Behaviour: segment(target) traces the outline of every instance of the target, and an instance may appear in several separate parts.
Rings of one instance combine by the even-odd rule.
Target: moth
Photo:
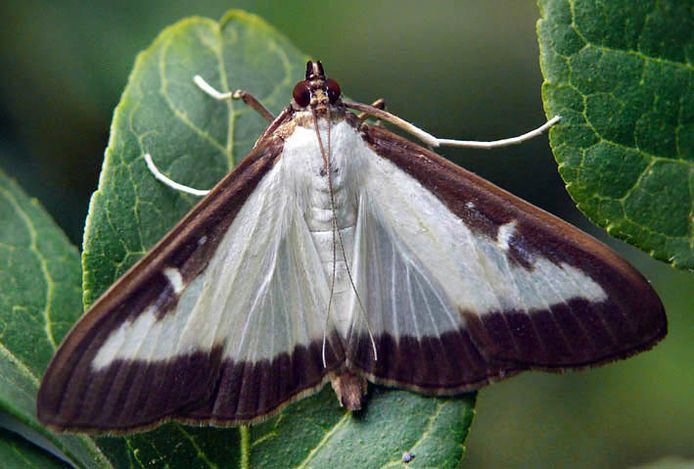
[[[368,381],[431,395],[456,395],[526,370],[560,371],[599,365],[648,349],[666,334],[667,324],[662,304],[651,286],[636,270],[606,246],[576,228],[514,196],[423,147],[366,120],[370,116],[396,125],[432,146],[449,145],[491,147],[518,142],[542,132],[556,120],[521,137],[488,143],[438,139],[385,111],[381,100],[371,106],[344,100],[338,83],[326,77],[321,62],[309,61],[304,79],[295,86],[291,103],[275,118],[249,92],[221,93],[196,76],[199,88],[218,99],[240,98],[271,121],[249,154],[189,214],[101,297],[71,331],[55,355],[40,385],[37,406],[39,421],[58,431],[121,433],[146,429],[168,420],[222,426],[259,421],[331,382],[342,405],[355,411],[363,405]],[[158,179],[175,189],[204,194],[166,178],[146,154],[147,164]]]

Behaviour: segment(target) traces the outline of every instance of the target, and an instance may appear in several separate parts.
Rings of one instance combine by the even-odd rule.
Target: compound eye
[[[331,79],[326,79],[326,85],[328,97],[331,104],[334,104],[340,97],[341,92],[339,84],[335,80]]]
[[[293,91],[293,98],[296,104],[301,107],[307,107],[310,103],[311,95],[309,83],[306,81],[301,81],[296,84]]]

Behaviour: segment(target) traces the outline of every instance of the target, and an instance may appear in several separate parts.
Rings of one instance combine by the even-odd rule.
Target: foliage
[[[674,0],[655,2],[540,0],[542,18],[538,24],[542,68],[545,79],[543,94],[547,115],[562,115],[562,123],[551,132],[551,144],[569,192],[583,212],[612,235],[623,239],[656,257],[682,269],[694,269],[694,193],[691,189],[694,173],[694,70],[692,64],[694,49],[694,8],[691,3]]]
[[[53,353],[73,322],[80,316],[80,266],[78,253],[35,200],[29,199],[16,184],[0,171],[0,243],[0,410],[18,431],[28,436],[41,438],[76,464],[86,466],[95,461],[105,464],[106,460],[92,440],[86,437],[70,435],[56,435],[42,428],[35,415],[35,399],[41,377]],[[28,465],[48,457],[36,456],[37,449],[20,443],[9,434],[0,433],[0,453],[13,460],[23,454]]]

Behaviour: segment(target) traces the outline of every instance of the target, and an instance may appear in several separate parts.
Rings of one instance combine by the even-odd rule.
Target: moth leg
[[[385,100],[383,98],[379,98],[379,99],[375,101],[370,105],[373,107],[381,110],[385,110],[386,106]],[[370,115],[366,112],[362,112],[358,115],[358,119],[363,123]],[[380,124],[380,120],[377,120],[376,125]]]
[[[222,101],[232,99],[239,99],[256,111],[264,118],[270,122],[274,120],[273,114],[266,108],[249,92],[241,90],[237,90],[233,92],[220,92],[214,88],[199,75],[195,75],[193,80],[198,87],[207,94],[218,101]]]
[[[242,90],[237,90],[232,93],[232,99],[241,99],[244,103],[252,108],[259,113],[262,117],[271,122],[275,119],[275,116],[266,108],[250,93],[246,91]]]
[[[449,139],[440,139],[417,127],[401,118],[383,110],[365,104],[347,101],[343,100],[343,104],[348,108],[357,110],[392,124],[415,136],[431,147],[450,146],[485,149],[491,149],[518,144],[525,141],[540,135],[560,120],[561,116],[555,116],[540,127],[519,136],[498,140],[485,142],[479,141],[472,141]]]
[[[164,175],[155,165],[149,153],[143,155],[148,168],[155,178],[167,186],[178,191],[196,196],[206,196],[211,190],[203,190],[195,189],[185,185],[176,182]]]

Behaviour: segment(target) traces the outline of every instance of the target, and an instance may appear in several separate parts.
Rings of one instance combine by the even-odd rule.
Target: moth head
[[[335,104],[339,101],[341,94],[340,86],[334,79],[326,78],[323,67],[320,61],[309,61],[307,64],[306,75],[306,79],[297,83],[294,88],[293,93],[293,100],[296,109],[303,109],[309,107],[319,110],[330,104]]]

